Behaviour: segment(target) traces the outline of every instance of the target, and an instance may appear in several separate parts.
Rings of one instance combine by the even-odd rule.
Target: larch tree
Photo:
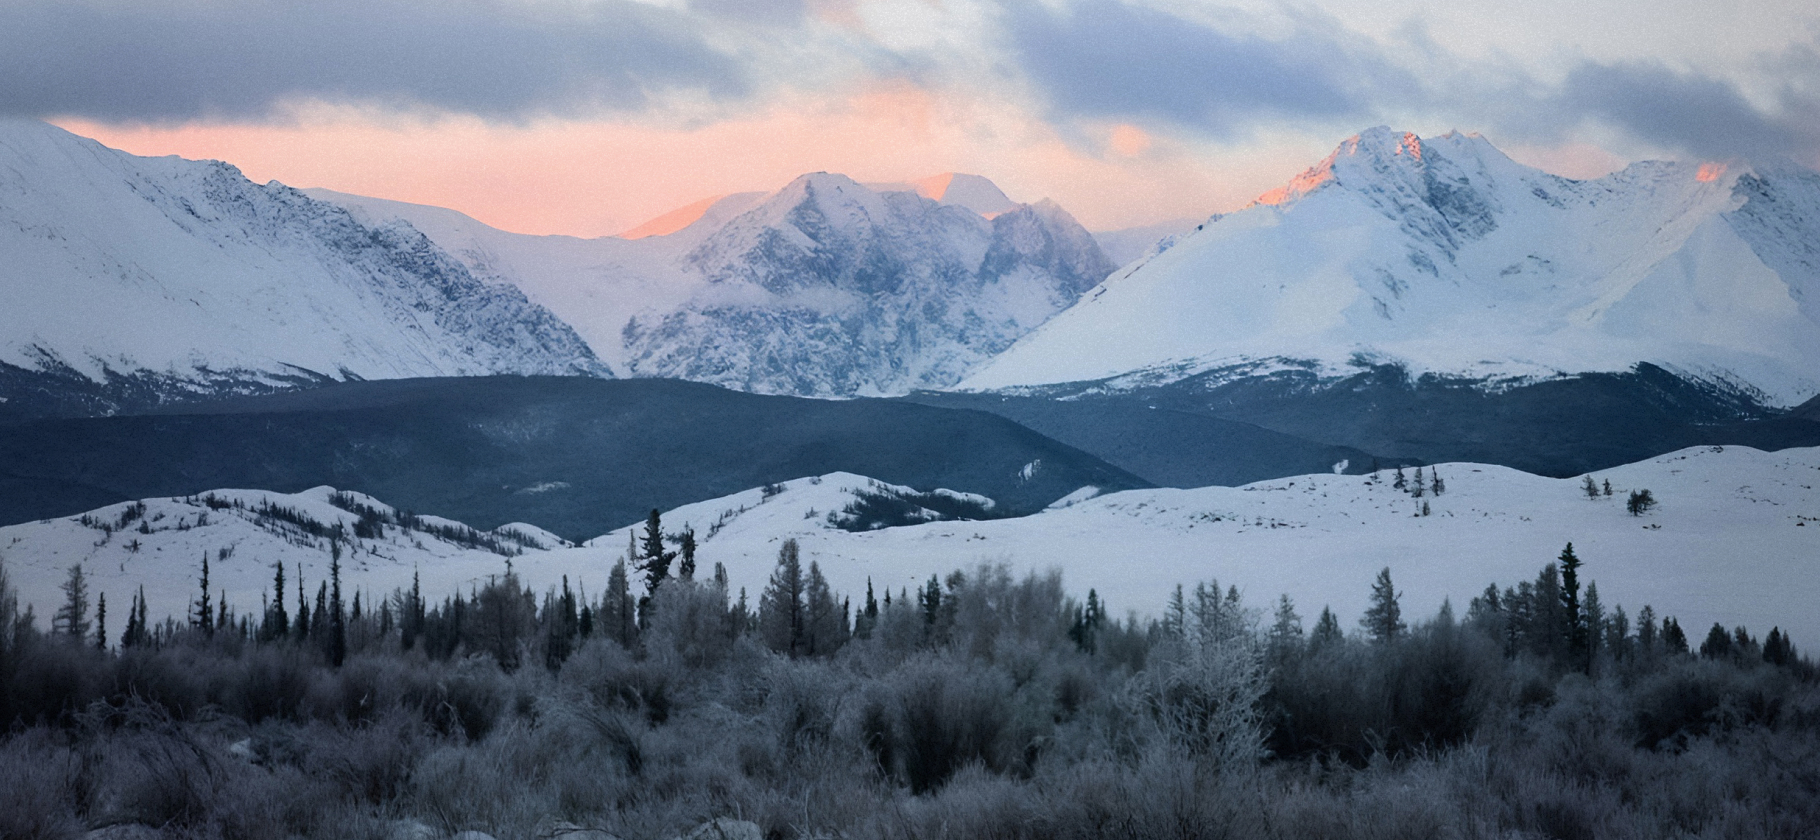
[[[53,631],[66,636],[79,642],[85,639],[89,631],[90,625],[87,618],[89,606],[88,586],[85,573],[80,563],[69,567],[65,581],[59,586],[64,594],[64,601],[53,617]]]
[[[1381,570],[1372,587],[1371,604],[1361,621],[1363,628],[1376,643],[1387,644],[1395,641],[1406,631],[1406,625],[1401,618],[1399,600],[1401,595],[1394,589],[1389,568],[1385,567]]]
[[[776,567],[760,599],[758,620],[761,638],[770,649],[795,657],[806,652],[805,601],[806,583],[801,565],[798,543],[790,538],[780,548]]]

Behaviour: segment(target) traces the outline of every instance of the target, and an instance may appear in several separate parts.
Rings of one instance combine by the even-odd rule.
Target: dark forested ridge
[[[703,821],[731,816],[764,838],[1001,838],[1808,837],[1820,826],[1820,674],[1777,628],[1682,628],[1665,605],[1625,609],[1569,544],[1531,580],[1489,587],[1459,611],[1406,615],[1391,568],[1379,572],[1367,613],[1355,624],[1282,595],[1262,609],[1214,581],[1180,588],[1153,620],[1065,590],[1059,573],[1014,578],[1001,566],[982,566],[893,592],[836,593],[787,540],[764,592],[737,594],[651,519],[649,539],[609,569],[605,591],[527,590],[510,568],[469,592],[425,593],[415,585],[360,603],[358,582],[334,575],[309,598],[274,568],[273,598],[249,614],[208,598],[206,565],[188,616],[152,621],[137,597],[109,622],[74,568],[48,633],[9,596],[0,562],[0,786],[0,837],[69,838],[106,825],[168,837],[443,837],[470,830],[498,836],[676,837]]]
[[[1298,370],[1233,378],[1230,371],[1214,371],[1161,385],[1117,386],[1097,381],[1018,389],[1018,394],[917,394],[916,401],[993,411],[1167,485],[1225,484],[1317,471],[1350,456],[1354,472],[1371,456],[1390,464],[1465,462],[1496,464],[1550,477],[1566,477],[1634,462],[1695,445],[1746,445],[1765,450],[1820,445],[1820,397],[1787,411],[1763,407],[1749,393],[1687,378],[1653,365],[1639,364],[1629,372],[1584,374],[1548,380],[1503,385],[1429,375],[1414,376],[1397,366],[1373,366],[1337,380]],[[1172,459],[1170,447],[1132,442],[1129,429],[1170,429],[1185,439],[1213,445]]]
[[[754,395],[680,381],[539,377],[486,377],[355,382],[277,394],[167,407],[129,416],[43,420],[0,428],[0,524],[78,513],[106,502],[247,486],[289,493],[323,484],[366,492],[404,507],[489,528],[513,521],[529,522],[573,538],[587,538],[640,519],[652,505],[668,508],[788,479],[843,470],[926,490],[942,487],[985,495],[1013,514],[1030,513],[1087,484],[1110,490],[1149,486],[1145,480],[995,415],[882,400],[824,400]]]

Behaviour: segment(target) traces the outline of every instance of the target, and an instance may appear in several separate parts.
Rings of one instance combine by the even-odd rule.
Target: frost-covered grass
[[[257,642],[233,632],[166,629],[155,643],[112,652],[32,630],[0,607],[0,715],[12,722],[0,744],[0,837],[66,838],[106,825],[143,824],[172,837],[290,836],[331,838],[393,836],[418,823],[439,837],[474,828],[501,837],[532,837],[558,819],[632,838],[670,838],[714,816],[756,821],[770,837],[1290,838],[1311,837],[1801,837],[1820,829],[1820,679],[1810,659],[1771,664],[1756,650],[1698,655],[1632,635],[1588,658],[1561,652],[1554,624],[1484,610],[1438,615],[1387,641],[1293,633],[1214,584],[1156,622],[1096,620],[1053,574],[1015,578],[1000,567],[951,574],[918,603],[895,602],[830,655],[792,658],[770,651],[717,584],[668,582],[658,593],[653,620],[625,646],[601,633],[578,639],[568,657],[547,657],[564,609],[497,600],[522,584],[509,576],[480,591],[453,629],[446,601],[412,649],[369,614],[348,623],[349,660],[329,666],[321,636]],[[433,656],[429,638],[452,631],[457,643]],[[517,654],[500,660],[500,632]]]

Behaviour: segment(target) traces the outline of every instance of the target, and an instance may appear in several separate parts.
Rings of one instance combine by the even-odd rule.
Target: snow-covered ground
[[[1741,447],[1702,447],[1599,473],[1615,494],[1587,500],[1579,479],[1550,479],[1483,464],[1439,464],[1447,492],[1417,500],[1390,487],[1390,478],[1317,474],[1229,488],[1140,490],[1102,495],[1021,519],[931,523],[855,534],[831,527],[828,518],[874,482],[845,473],[796,480],[666,511],[665,530],[695,529],[702,576],[718,561],[755,604],[783,540],[794,538],[838,590],[860,602],[869,577],[880,592],[913,589],[930,576],[988,561],[1031,570],[1060,568],[1070,592],[1098,591],[1116,613],[1157,614],[1175,584],[1211,579],[1238,587],[1259,608],[1288,592],[1307,620],[1328,604],[1349,628],[1358,620],[1378,569],[1391,567],[1407,617],[1428,617],[1449,597],[1458,613],[1491,581],[1506,586],[1530,579],[1571,540],[1608,608],[1621,604],[1633,617],[1645,603],[1679,619],[1696,641],[1714,621],[1762,634],[1779,625],[1805,650],[1820,643],[1820,448],[1766,452]],[[0,552],[27,599],[47,618],[68,565],[84,562],[115,611],[123,610],[133,586],[144,582],[154,617],[177,611],[192,596],[202,551],[233,548],[210,572],[236,608],[257,608],[275,560],[302,562],[311,596],[328,563],[326,542],[288,541],[233,512],[213,511],[208,526],[174,531],[173,519],[194,524],[203,504],[151,499],[146,506],[156,532],[102,534],[70,518],[0,529]],[[422,569],[425,591],[437,598],[504,570],[504,557],[428,538],[393,534],[384,541],[357,541],[347,560],[346,585],[374,595],[409,583],[413,567]],[[595,592],[641,522],[602,536],[583,547],[525,551],[513,564],[540,592],[566,575]],[[354,516],[326,505],[326,488],[293,496],[231,490],[251,506],[262,498],[307,509],[324,522],[339,514],[351,529]],[[1641,518],[1624,511],[1629,491],[1647,488],[1661,502]],[[136,554],[123,547],[134,536],[144,543]],[[94,514],[118,517],[119,505]],[[1425,500],[1431,515],[1416,515]]]

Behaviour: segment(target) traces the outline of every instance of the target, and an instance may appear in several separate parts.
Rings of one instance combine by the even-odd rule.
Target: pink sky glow
[[[55,121],[70,131],[134,154],[228,160],[258,183],[267,180],[457,209],[497,228],[530,234],[613,235],[711,195],[776,189],[803,172],[836,171],[863,181],[903,181],[951,170],[985,175],[1020,202],[1052,197],[1091,229],[1113,229],[1234,210],[1314,164],[1341,138],[1283,138],[1282,142],[1210,151],[1123,123],[1100,127],[1099,137],[1071,143],[1037,122],[1019,125],[902,85],[855,95],[834,108],[782,109],[699,127],[665,127],[607,122],[552,121],[513,127],[455,115],[426,120],[321,108],[282,124],[113,125],[75,119]],[[1593,145],[1519,147],[1508,150],[1522,161],[1573,177],[1596,177],[1623,165],[1623,160]]]

